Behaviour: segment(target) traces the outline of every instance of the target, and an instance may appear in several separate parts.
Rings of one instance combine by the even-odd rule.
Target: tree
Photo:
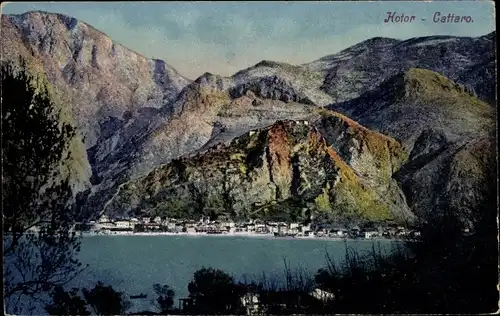
[[[158,296],[156,302],[160,309],[162,314],[166,314],[168,311],[172,310],[174,304],[174,300],[175,292],[167,285],[154,284],[153,288],[155,292]]]
[[[74,127],[62,120],[60,111],[51,99],[47,82],[41,77],[28,74],[26,61],[20,59],[20,67],[16,67],[13,63],[1,63],[2,135],[2,209],[4,232],[8,232],[4,237],[4,295],[7,311],[19,314],[25,307],[21,302],[40,300],[42,295],[70,281],[81,270],[81,265],[74,255],[79,251],[79,240],[71,231],[74,224],[75,215],[71,203],[73,196],[69,181],[60,176],[60,163],[70,154],[68,148],[69,142],[75,134]],[[37,234],[27,234],[33,230],[38,230]]]
[[[194,273],[194,279],[187,285],[190,295],[188,296],[194,300],[194,312],[204,314],[233,314],[238,313],[241,309],[241,305],[240,296],[243,290],[239,285],[235,284],[233,278],[224,272],[223,271],[210,268],[202,268]]]
[[[90,313],[86,307],[86,303],[78,294],[79,288],[74,288],[66,293],[62,287],[59,286],[55,288],[52,294],[52,303],[47,305],[44,309],[51,315],[90,315]]]
[[[111,286],[105,286],[102,282],[98,282],[94,288],[90,290],[86,289],[83,289],[83,293],[87,304],[91,306],[95,314],[100,315],[122,315],[131,307],[131,303],[123,298],[123,293],[118,292],[114,290]]]

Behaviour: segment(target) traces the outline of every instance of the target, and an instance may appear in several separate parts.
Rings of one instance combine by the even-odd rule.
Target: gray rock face
[[[50,82],[65,94],[87,148],[96,145],[101,133],[105,134],[109,132],[105,122],[110,117],[121,118],[126,111],[130,111],[134,117],[136,109],[144,107],[160,108],[175,98],[182,88],[188,84],[189,80],[181,76],[171,67],[161,60],[150,60],[114,42],[104,34],[85,23],[63,15],[41,12],[29,12],[21,15],[2,15],[2,46],[3,58],[16,59],[19,54],[32,59],[42,67]]]
[[[453,212],[471,229],[485,218],[490,218],[496,211],[496,177],[497,171],[495,159],[495,137],[485,135],[469,141],[463,141],[446,146],[415,158],[401,168],[394,176],[401,185],[413,213],[422,218],[428,218],[444,212]]]
[[[463,71],[461,75],[457,78],[457,82],[465,84],[474,87],[475,94],[480,98],[490,104],[494,105],[496,102],[496,66],[495,59],[493,56],[492,58],[481,63],[475,64],[469,67]]]
[[[426,129],[428,130],[424,130],[416,140],[412,150],[410,154],[409,160],[415,160],[422,157],[426,156],[431,155],[445,148],[449,143],[443,130]]]
[[[286,103],[293,102],[297,102],[305,104],[313,104],[313,102],[304,95],[296,91],[292,85],[287,82],[287,81],[276,76],[269,77],[265,77],[252,80],[238,85],[232,88],[229,93],[234,99],[242,96],[249,91],[251,91],[256,95],[262,98],[282,101]]]
[[[308,104],[314,104],[318,106],[324,106],[334,101],[331,96],[320,89],[324,79],[324,75],[318,71],[299,66],[294,66],[284,63],[269,61],[263,61],[253,66],[240,71],[230,77],[235,95],[242,95],[246,90],[251,90],[259,96],[274,98],[286,102],[299,100]]]
[[[358,98],[348,101],[331,105],[331,108],[342,112],[365,126],[390,136],[401,142],[410,153],[416,140],[424,130],[431,129],[442,130],[447,139],[452,142],[465,138],[472,138],[483,131],[493,128],[493,121],[496,114],[494,108],[476,99],[473,94],[464,86],[456,83],[437,73],[428,70],[412,68],[407,71],[396,75],[385,81],[378,87],[363,94]]]

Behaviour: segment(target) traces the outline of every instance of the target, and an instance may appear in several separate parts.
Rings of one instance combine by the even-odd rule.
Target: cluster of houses
[[[394,238],[405,236],[418,237],[420,232],[401,227],[395,226],[372,228],[367,227],[361,228],[357,226],[349,227],[334,227],[330,225],[306,225],[299,223],[271,222],[267,222],[256,220],[249,220],[245,222],[236,222],[229,220],[221,220],[215,221],[204,218],[198,221],[156,217],[152,218],[147,217],[143,218],[115,219],[110,219],[107,215],[102,215],[99,220],[86,223],[80,223],[75,226],[75,230],[107,234],[124,232],[135,233],[153,233],[157,232],[176,233],[199,234],[233,234],[272,235],[278,237],[314,237],[337,238],[363,238],[368,239],[377,237]]]
[[[387,238],[410,237],[416,238],[420,236],[420,232],[416,230],[407,228],[402,226],[393,225],[373,227],[368,226],[360,228],[359,226],[343,227],[330,227],[327,225],[320,225],[325,227],[320,227],[315,230],[315,235],[318,237],[338,237],[354,239],[359,238],[369,239],[378,237],[379,238]]]
[[[153,218],[148,217],[139,219],[135,218],[125,219],[111,219],[104,214],[99,220],[86,223],[80,223],[74,228],[79,231],[89,231],[106,233],[119,232],[160,232],[183,233],[212,233],[217,234],[230,233],[276,234],[285,236],[296,235],[305,232],[309,233],[311,226],[304,226],[297,223],[265,222],[250,220],[243,223],[237,223],[227,220],[214,221],[204,218],[198,221],[192,220],[183,220],[157,217]]]

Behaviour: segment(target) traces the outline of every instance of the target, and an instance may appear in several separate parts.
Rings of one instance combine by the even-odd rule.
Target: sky
[[[271,60],[297,64],[306,63],[337,52],[359,42],[376,36],[403,39],[420,36],[441,35],[470,36],[480,36],[495,30],[494,3],[489,1],[471,1],[393,2],[385,1],[321,2],[268,1],[262,2],[76,2],[23,2],[2,4],[2,14],[14,14],[37,10],[59,13],[74,17],[91,25],[105,33],[117,42],[149,58],[163,59],[186,77],[194,79],[206,72],[227,76],[264,60]],[[433,23],[432,19],[435,12],[444,14],[470,15],[474,23]],[[416,20],[408,24],[384,23],[388,12],[416,16]]]

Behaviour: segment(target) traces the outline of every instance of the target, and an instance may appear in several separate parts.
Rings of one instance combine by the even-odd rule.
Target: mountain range
[[[88,24],[65,15],[36,11],[18,15],[2,15],[2,61],[17,61],[20,56],[27,60],[29,71],[45,78],[79,131],[79,149],[69,158],[78,207],[83,218],[92,218],[104,213],[112,216],[153,215],[197,218],[201,215],[289,219],[323,218],[339,222],[411,222],[450,209],[472,226],[496,194],[496,115],[495,77],[496,32],[475,38],[444,36],[419,37],[403,41],[389,38],[372,38],[337,53],[303,65],[264,61],[227,77],[206,73],[191,82],[164,61],[145,57],[117,43]]]

